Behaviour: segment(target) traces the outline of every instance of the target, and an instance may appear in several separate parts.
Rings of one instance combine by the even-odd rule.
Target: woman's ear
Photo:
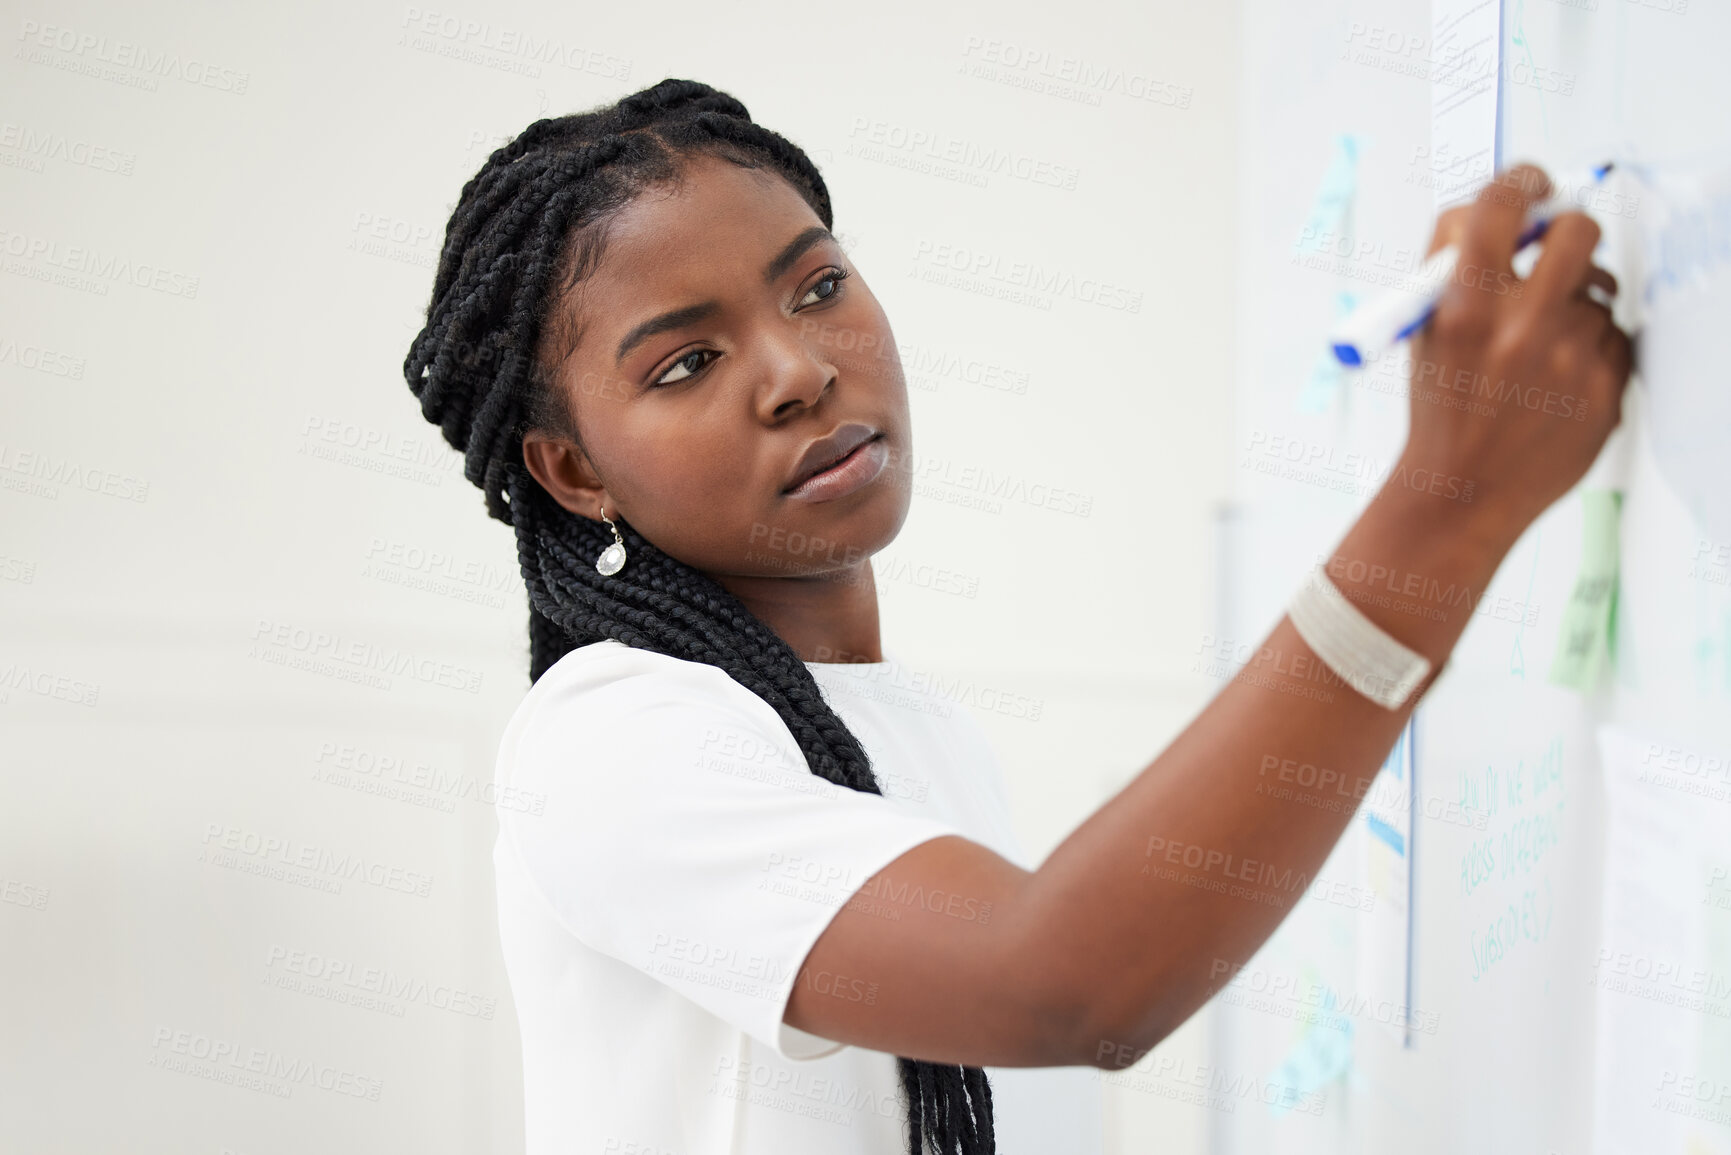
[[[604,487],[582,449],[568,438],[533,429],[523,434],[523,461],[533,477],[563,508],[593,520],[600,520],[607,495]]]

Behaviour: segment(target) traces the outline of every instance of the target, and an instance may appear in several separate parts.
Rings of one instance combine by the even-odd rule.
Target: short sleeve
[[[596,643],[561,658],[532,689],[501,744],[499,778],[518,797],[536,798],[540,812],[500,808],[501,834],[560,923],[582,943],[652,976],[788,1059],[816,1059],[843,1047],[781,1022],[801,966],[833,915],[874,875],[910,848],[936,837],[965,832],[939,817],[902,808],[892,799],[835,785],[812,774],[789,729],[767,703],[716,667],[612,643]],[[875,990],[852,976],[813,976],[843,997],[874,998]]]

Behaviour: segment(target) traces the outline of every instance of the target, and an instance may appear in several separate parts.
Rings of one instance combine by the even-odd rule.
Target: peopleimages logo
[[[22,343],[12,338],[0,336],[0,365],[8,364],[53,376],[79,380],[85,376],[86,358],[31,343]]]
[[[1190,108],[1195,88],[1163,79],[1154,72],[1114,66],[1079,57],[979,35],[968,35],[964,42],[962,71],[969,75],[1098,106],[1103,93],[1111,93],[1139,101],[1181,109]]]
[[[17,39],[22,44],[16,58],[118,82],[155,92],[161,79],[172,79],[237,95],[246,94],[251,74],[170,50],[162,50],[77,29],[23,19]]]
[[[199,275],[144,261],[136,261],[122,254],[89,246],[63,244],[59,239],[0,228],[0,254],[16,260],[6,262],[5,271],[43,281],[60,281],[72,287],[106,296],[109,283],[124,283],[172,296],[190,299],[197,297],[200,283]]]
[[[972,140],[956,137],[939,128],[905,124],[857,115],[851,121],[847,154],[894,164],[901,160],[921,171],[939,175],[949,172],[975,179],[984,188],[987,176],[998,175],[1069,190],[1075,190],[1080,170],[1008,148],[982,145]]]
[[[1071,271],[1046,267],[1027,260],[1009,260],[994,252],[922,238],[917,241],[913,261],[916,272],[953,273],[980,282],[1037,295],[1029,300],[1048,300],[1053,297],[1066,297],[1082,303],[1138,314],[1144,298],[1144,293],[1090,277],[1079,277]]]
[[[214,865],[237,869],[241,860],[279,872],[302,871],[310,880],[325,883],[317,888],[335,892],[343,880],[356,880],[377,887],[423,897],[429,896],[433,875],[370,859],[362,855],[287,838],[265,835],[230,824],[207,822],[203,842],[206,849],[203,856]],[[256,869],[245,872],[261,873]]]
[[[0,441],[0,486],[51,500],[58,500],[61,485],[140,504],[148,499],[150,482],[98,466],[92,466],[68,457],[58,457],[51,452],[21,449]]]
[[[101,686],[64,674],[52,672],[14,661],[0,669],[0,705],[8,701],[12,692],[18,690],[89,707],[97,705]]]
[[[484,1020],[494,1019],[498,999],[448,984],[431,983],[419,976],[402,975],[386,967],[360,965],[349,960],[272,944],[266,954],[267,981],[293,992],[401,1016],[403,1003],[415,1002],[439,1010]]]
[[[422,657],[399,647],[388,647],[286,622],[260,618],[255,625],[249,656],[273,664],[290,666],[388,690],[392,685],[384,675],[406,675],[418,681],[471,693],[480,693],[482,672],[451,662]]]
[[[405,7],[401,27],[405,30],[397,43],[410,48],[537,78],[542,75],[541,64],[553,65],[611,80],[628,81],[634,64],[630,60],[552,36],[541,36],[531,31],[410,5]]]
[[[296,1085],[308,1085],[327,1092],[378,1102],[382,1093],[382,1080],[331,1065],[291,1056],[271,1049],[252,1046],[191,1031],[158,1026],[154,1033],[149,1065],[164,1070],[247,1087],[288,1098]]]
[[[53,160],[78,167],[125,176],[132,176],[136,163],[136,154],[124,150],[55,132],[9,121],[0,122],[0,151],[16,155],[28,163],[14,167],[25,167],[33,171],[43,171],[45,161]]]

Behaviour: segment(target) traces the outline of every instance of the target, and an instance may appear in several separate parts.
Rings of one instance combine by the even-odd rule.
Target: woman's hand
[[[1460,253],[1455,275],[1429,323],[1414,337],[1409,437],[1401,458],[1410,476],[1422,470],[1457,480],[1510,545],[1543,510],[1574,486],[1590,466],[1620,419],[1621,398],[1631,369],[1631,341],[1612,324],[1610,310],[1588,295],[1589,284],[1614,295],[1615,279],[1590,261],[1601,229],[1584,213],[1570,212],[1554,217],[1542,241],[1542,253],[1527,279],[1516,276],[1511,263],[1528,205],[1550,194],[1550,181],[1539,168],[1520,164],[1489,184],[1473,203],[1440,216],[1430,252],[1454,242]]]

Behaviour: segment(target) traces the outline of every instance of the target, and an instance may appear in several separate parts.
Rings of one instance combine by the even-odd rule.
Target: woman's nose
[[[819,344],[805,333],[797,320],[764,338],[757,402],[762,420],[780,421],[799,409],[814,406],[838,376],[837,367]]]

